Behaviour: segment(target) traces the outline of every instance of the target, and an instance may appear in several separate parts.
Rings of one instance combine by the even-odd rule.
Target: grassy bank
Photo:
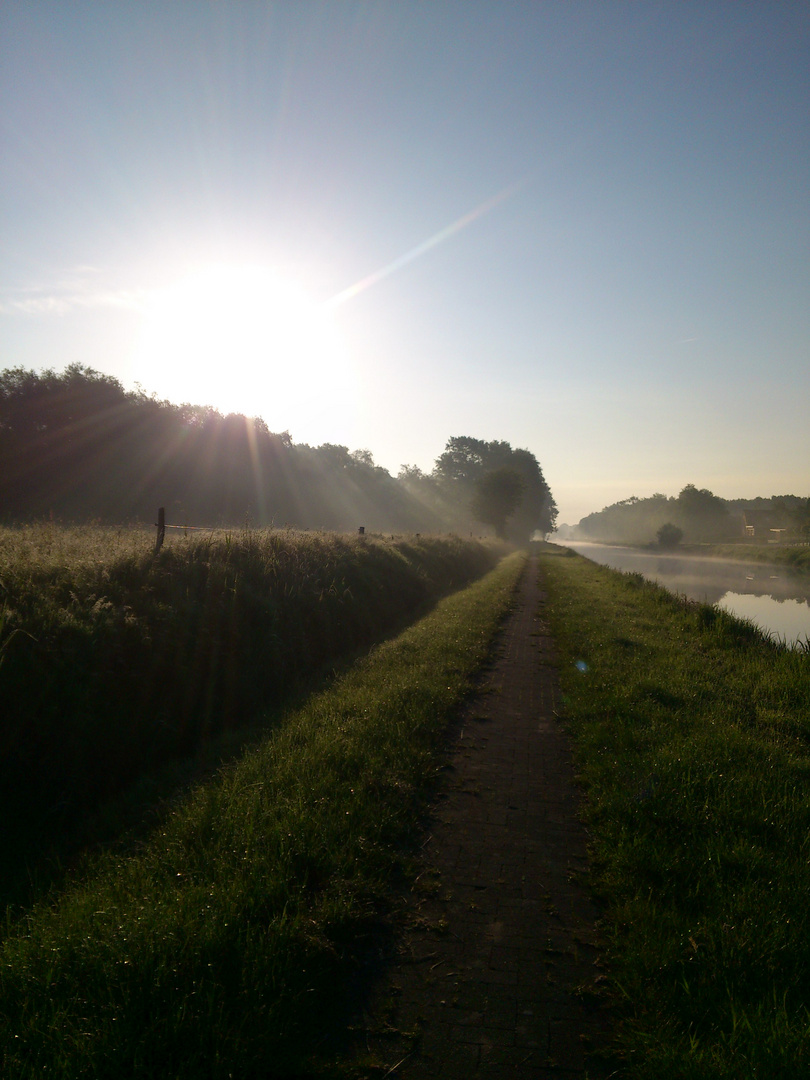
[[[656,543],[632,545],[620,540],[612,541],[601,541],[588,540],[587,542],[607,546],[636,547],[639,551],[658,552],[668,554],[728,560],[784,566],[797,570],[810,572],[810,545],[792,544],[788,542],[781,544],[764,544],[745,541],[722,543],[683,543],[674,548],[662,548]]]
[[[138,855],[107,856],[55,904],[41,906],[9,933],[0,953],[0,1039],[4,1078],[211,1078],[309,1075],[334,1026],[340,1028],[347,984],[365,934],[378,924],[396,882],[406,876],[424,802],[441,764],[444,732],[486,656],[493,636],[508,607],[524,558],[514,554],[476,584],[440,602],[435,611],[372,653],[278,729],[257,749],[180,804]]]
[[[621,575],[561,549],[542,558],[548,578],[550,616],[559,651],[567,717],[575,737],[578,765],[585,787],[596,887],[604,903],[612,987],[619,1014],[617,1075],[635,1078],[793,1077],[810,1074],[810,694],[810,656],[773,645],[754,628],[712,608],[683,601],[636,575]]]
[[[293,689],[314,674],[402,628],[441,596],[485,573],[503,552],[503,547],[450,537],[377,538],[269,530],[175,536],[156,557],[151,532],[94,528],[72,529],[47,525],[0,530],[0,694],[4,706],[0,745],[0,814],[18,824],[0,836],[0,873],[7,882],[55,838],[69,837],[92,813],[156,766],[196,754],[226,733],[241,730],[259,711],[288,698]]]
[[[714,558],[718,558],[786,566],[805,571],[810,571],[810,545],[800,545],[782,544],[764,545],[741,542],[730,544],[694,545],[683,547],[684,552]]]

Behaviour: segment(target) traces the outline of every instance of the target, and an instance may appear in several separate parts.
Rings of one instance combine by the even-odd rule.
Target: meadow
[[[683,600],[636,574],[622,574],[596,565],[562,548],[542,556],[548,584],[550,620],[559,655],[566,719],[573,737],[591,841],[592,883],[602,907],[607,997],[616,1015],[615,1075],[637,1080],[808,1076],[810,1072],[810,675],[810,654],[769,641],[756,627],[715,608]]]
[[[136,849],[97,854],[67,886],[8,925],[0,953],[0,1050],[3,1077],[251,1077],[312,1075],[339,1044],[365,955],[373,952],[403,884],[409,878],[427,801],[442,772],[447,726],[471,690],[510,602],[526,556],[517,552],[472,585],[449,596],[400,635],[378,645],[327,687],[287,714],[249,752],[179,799]],[[456,565],[445,556],[445,576]]]
[[[270,708],[281,708],[363,650],[410,623],[440,597],[487,572],[506,549],[501,545],[443,536],[391,538],[267,529],[172,534],[156,555],[153,530],[40,525],[0,529],[0,692],[4,706],[0,751],[0,813],[16,827],[4,830],[0,844],[0,900],[24,901],[33,881],[47,884],[54,867],[73,858],[77,849],[92,841],[109,840],[184,776],[195,761],[201,768],[229,753],[260,714],[266,726]],[[121,802],[124,792],[133,792],[134,808]]]

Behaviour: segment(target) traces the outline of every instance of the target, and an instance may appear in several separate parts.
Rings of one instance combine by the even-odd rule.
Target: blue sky
[[[566,522],[630,495],[675,494],[689,481],[728,498],[810,492],[810,4],[783,2],[415,2],[306,2],[6,2],[0,10],[0,334],[3,367],[56,368],[78,361],[162,396],[254,412],[298,442],[334,441],[368,450],[393,473],[405,462],[429,469],[451,434],[505,440],[536,453]],[[270,289],[297,289],[307,301],[279,341],[263,331],[280,302],[234,298],[232,283],[246,266]],[[196,301],[181,304],[207,267],[220,268]]]

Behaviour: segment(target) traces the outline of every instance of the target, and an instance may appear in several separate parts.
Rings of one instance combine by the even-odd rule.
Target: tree
[[[217,525],[285,523],[301,527],[355,530],[361,524],[374,531],[469,531],[472,516],[470,506],[478,482],[487,472],[508,467],[524,478],[523,497],[516,509],[509,503],[488,520],[524,544],[535,529],[551,530],[556,508],[534,455],[504,443],[465,438],[451,439],[434,472],[427,476],[415,466],[405,466],[397,480],[375,463],[371,451],[327,443],[317,448],[293,442],[288,432],[272,433],[263,420],[236,414],[224,416],[212,407],[161,401],[140,389],[129,392],[115,379],[77,364],[62,371],[31,372],[19,367],[0,372],[0,520],[19,521],[46,515],[73,521],[93,519],[106,522],[153,521],[158,506],[165,506],[170,524]]]
[[[471,508],[476,519],[494,527],[498,537],[505,538],[506,533],[505,528],[507,519],[513,515],[522,502],[526,482],[516,469],[505,466],[484,473],[476,482]]]
[[[666,523],[657,530],[657,535],[659,546],[663,549],[675,549],[683,538],[683,531],[677,526],[671,523]]]
[[[492,458],[491,445],[473,438],[461,436],[462,437],[451,437],[447,442],[445,450],[436,461],[433,472],[438,480],[447,484],[472,484],[482,474],[487,458]]]
[[[398,473],[397,478],[400,482],[407,484],[418,484],[422,482],[426,479],[426,475],[417,465],[402,464]]]
[[[508,531],[511,537],[519,542],[527,542],[535,531],[546,533],[552,531],[556,522],[557,508],[536,457],[526,449],[514,450],[508,442],[500,441],[487,442],[464,436],[454,436],[449,440],[443,453],[436,461],[432,475],[451,513],[454,509],[460,526],[476,494],[476,486],[486,473],[505,468],[517,473],[522,479],[524,485],[523,496],[516,510],[511,513]]]
[[[350,456],[352,460],[356,465],[371,468],[376,468],[372,453],[369,449],[358,449],[351,452]]]
[[[707,489],[697,489],[694,484],[687,484],[678,495],[679,516],[685,532],[691,540],[708,541],[723,539],[730,534],[731,526],[727,503]]]

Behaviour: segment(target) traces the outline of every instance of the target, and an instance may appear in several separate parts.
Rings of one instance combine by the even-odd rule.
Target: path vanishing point
[[[574,781],[568,740],[557,714],[561,700],[552,642],[544,616],[545,599],[536,558],[531,558],[521,580],[514,608],[501,633],[495,658],[479,695],[469,704],[454,734],[449,761],[449,781],[435,807],[423,853],[423,870],[411,895],[397,949],[362,1021],[359,1043],[378,1063],[369,1076],[406,1080],[456,1080],[483,1077],[534,1080],[604,1076],[590,1052],[607,1042],[607,1020],[589,989],[599,978],[595,909],[581,880],[587,865],[585,831],[577,816],[580,796]]]

